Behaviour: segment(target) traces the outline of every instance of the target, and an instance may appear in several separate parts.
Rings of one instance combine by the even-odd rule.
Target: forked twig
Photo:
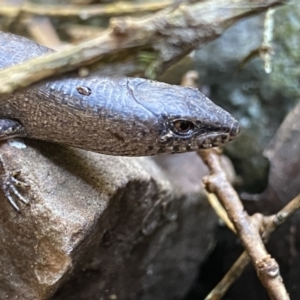
[[[208,151],[204,150],[199,151],[198,153],[210,169],[210,175],[204,178],[203,181],[207,191],[216,195],[226,210],[230,219],[234,226],[238,235],[243,243],[244,247],[252,262],[260,280],[266,289],[271,299],[282,300],[290,299],[286,290],[279,272],[279,267],[276,261],[268,253],[264,245],[264,242],[261,236],[261,225],[264,224],[264,228],[272,227],[268,221],[269,217],[263,222],[258,221],[254,222],[253,219],[264,220],[260,214],[251,217],[246,213],[242,204],[236,192],[228,181],[220,163],[219,151],[213,149]],[[282,217],[280,213],[279,217],[280,221]],[[210,299],[219,299],[217,298],[207,298]]]

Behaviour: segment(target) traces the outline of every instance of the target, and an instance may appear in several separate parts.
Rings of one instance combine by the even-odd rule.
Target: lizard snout
[[[229,133],[230,139],[233,139],[240,131],[240,126],[238,121],[234,121],[231,126]]]

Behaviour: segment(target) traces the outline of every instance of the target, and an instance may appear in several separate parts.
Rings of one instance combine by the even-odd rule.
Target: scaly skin
[[[192,88],[170,85],[164,83],[137,78],[99,78],[94,76],[80,79],[76,73],[68,76],[63,76],[58,79],[50,79],[34,85],[8,96],[0,101],[0,118],[7,128],[13,122],[12,127],[18,127],[18,130],[7,134],[7,130],[0,135],[0,139],[7,139],[13,136],[25,137],[69,145],[91,151],[112,155],[140,156],[153,155],[160,153],[178,153],[217,146],[226,142],[235,137],[239,130],[238,122],[228,113],[214,104],[196,89]],[[6,33],[0,33],[0,69],[46,53],[50,50],[22,37]]]
[[[221,145],[234,138],[239,131],[238,122],[228,113],[214,104],[196,89],[178,86],[137,78],[101,78],[95,77],[81,78],[74,72],[73,74],[43,81],[8,96],[1,96],[0,100],[0,140],[4,140],[14,137],[23,137],[44,140],[67,145],[105,154],[114,155],[139,156],[153,155],[161,153],[178,153]],[[4,68],[44,54],[50,50],[27,39],[14,35],[0,32],[0,68]],[[7,199],[16,211],[20,210],[14,199],[16,198],[28,205],[28,200],[18,192],[18,187],[22,188],[28,186],[14,177],[19,173],[7,173],[2,162],[0,160],[0,184]]]

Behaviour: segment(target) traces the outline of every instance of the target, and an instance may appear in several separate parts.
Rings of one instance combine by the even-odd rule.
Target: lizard
[[[167,84],[162,82],[140,78],[120,77],[101,77],[93,75],[83,78],[75,72],[54,78],[47,79],[15,92],[9,95],[0,95],[0,141],[16,137],[42,140],[66,145],[108,155],[131,156],[147,156],[165,153],[180,153],[219,146],[233,139],[239,132],[239,124],[237,120],[202,94],[198,89]],[[5,68],[53,51],[26,38],[9,33],[0,32],[0,69]],[[27,200],[18,192],[17,186],[23,186],[22,182],[16,179],[17,172],[8,174],[1,185],[5,195],[9,202],[15,210],[20,211],[14,199],[15,196],[27,204]]]

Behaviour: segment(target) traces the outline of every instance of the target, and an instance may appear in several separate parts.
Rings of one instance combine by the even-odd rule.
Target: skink
[[[177,153],[218,146],[231,140],[239,133],[239,124],[232,116],[207,98],[198,89],[171,85],[155,81],[138,78],[101,78],[94,76],[81,78],[75,73],[54,79],[48,79],[16,92],[8,96],[0,96],[0,141],[15,137],[30,138],[59,143],[87,150],[110,155],[141,156],[155,155],[161,153]],[[8,33],[0,32],[0,68],[8,67],[47,53],[51,50],[25,38]]]

